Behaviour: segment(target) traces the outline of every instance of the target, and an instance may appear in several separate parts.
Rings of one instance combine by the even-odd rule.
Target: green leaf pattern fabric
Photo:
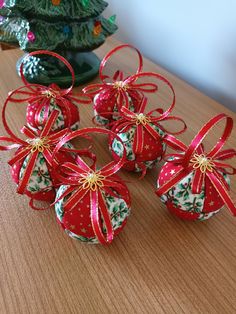
[[[43,190],[47,191],[53,189],[53,185],[46,161],[42,153],[39,153],[30,179],[27,186],[27,190],[32,193],[35,193],[40,192]],[[27,156],[24,161],[20,170],[19,177],[20,181],[22,179],[29,161],[30,156]],[[68,148],[73,148],[73,145],[67,142],[64,146]]]
[[[126,202],[121,198],[116,197],[103,193],[103,196],[109,211],[111,218],[111,220],[114,230],[116,230],[121,227],[124,221],[129,217],[131,210],[128,206]],[[97,244],[99,243],[97,239],[95,238],[86,238],[75,234],[69,230],[65,230],[65,231],[70,237],[74,238],[74,239],[93,244]],[[64,212],[63,205],[67,198],[58,201],[55,205],[55,209],[57,217],[61,223],[63,220]],[[57,194],[57,198],[61,198],[59,197],[67,190],[68,186],[62,186],[58,189]],[[105,227],[103,230],[104,230],[105,233]]]
[[[41,152],[40,154],[39,152],[36,162],[35,166],[28,184],[27,186],[27,190],[32,193],[36,193],[41,191],[44,189],[48,188],[48,190],[52,189],[53,185],[51,179],[45,159]],[[20,178],[21,180],[23,176],[26,168],[28,164],[30,156],[27,156],[24,161],[20,171]]]
[[[161,201],[166,204],[170,200],[174,205],[184,211],[190,212],[199,213],[200,215],[198,219],[202,221],[210,218],[219,212],[221,209],[215,211],[210,213],[203,213],[205,198],[205,189],[204,185],[200,194],[193,194],[191,189],[193,178],[193,173],[191,173],[182,180],[173,188],[166,194],[161,197]],[[224,176],[228,184],[230,184],[229,176],[225,175]]]
[[[54,99],[52,99],[50,104],[49,111],[49,116],[55,110],[59,111],[59,113],[58,117],[55,122],[52,128],[52,132],[53,131],[61,129],[64,129],[65,127],[65,123],[63,114],[61,108],[56,104]],[[39,122],[42,123],[43,123],[43,119],[45,111],[45,108],[43,108],[40,113]],[[71,126],[71,129],[74,131],[79,129],[79,122],[77,122]],[[42,127],[39,127],[39,129],[42,129]]]
[[[133,151],[133,145],[134,137],[136,130],[136,126],[134,126],[130,128],[128,132],[122,133],[117,134],[125,145],[127,156],[127,160],[130,161],[135,161],[136,157],[134,152]],[[116,139],[114,139],[111,148],[119,157],[123,157],[123,146],[121,142]],[[145,161],[143,162],[147,169],[152,169],[162,158],[160,157],[155,160],[149,161]],[[155,125],[151,124],[152,126],[160,135],[162,138],[165,134],[165,133]],[[137,162],[135,166],[135,172],[139,172],[143,170],[138,166]],[[163,148],[164,151],[166,146],[166,145],[162,142]]]

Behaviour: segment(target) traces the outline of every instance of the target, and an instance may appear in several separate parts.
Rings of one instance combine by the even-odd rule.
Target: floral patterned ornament
[[[226,205],[235,216],[236,214],[236,208],[232,200],[229,195],[230,185],[229,175],[236,175],[236,169],[230,165],[224,163],[225,160],[230,159],[236,156],[235,149],[221,150],[232,131],[233,125],[233,120],[224,114],[220,114],[212,119],[204,126],[193,140],[189,147],[169,135],[167,141],[171,147],[181,152],[170,155],[160,173],[157,183],[157,193],[170,211],[183,219],[194,220],[205,220],[210,218],[220,211]],[[222,120],[226,120],[226,125],[222,136],[217,143],[209,153],[204,152],[204,148],[202,142],[211,129]]]
[[[119,113],[122,107],[125,106],[133,111],[139,110],[139,105],[143,97],[143,93],[153,93],[157,91],[157,85],[152,83],[137,83],[138,77],[134,78],[135,75],[141,73],[143,65],[143,61],[141,53],[137,49],[130,45],[122,45],[117,47],[108,53],[101,62],[100,71],[100,78],[103,83],[89,85],[83,89],[83,92],[94,101],[94,106],[95,120],[97,124],[103,125],[109,128],[109,124],[117,119],[117,113]],[[118,70],[110,77],[104,74],[105,67],[108,61],[110,61],[113,55],[126,48],[135,50],[138,56],[139,62],[136,74],[132,74],[125,78],[122,71]]]
[[[13,149],[17,149],[17,150],[14,156],[9,162],[9,164],[12,168],[12,173],[14,181],[18,184],[17,192],[20,194],[25,194],[31,198],[30,204],[33,209],[39,209],[34,206],[33,201],[35,200],[39,200],[52,202],[55,197],[55,181],[52,176],[53,171],[52,166],[52,152],[57,143],[68,133],[67,129],[56,132],[50,131],[58,116],[58,111],[54,111],[50,116],[42,131],[38,130],[36,133],[26,126],[22,128],[21,132],[27,137],[27,140],[23,140],[17,137],[12,133],[10,133],[11,137],[0,137],[0,141],[13,143],[13,145],[7,146],[0,146],[0,150],[5,151]],[[62,153],[55,156],[55,163],[57,163],[74,160],[72,154],[75,150],[65,147]]]
[[[169,115],[173,107],[173,105],[165,112],[161,109],[154,110],[146,114],[145,111],[147,104],[147,99],[143,98],[138,112],[134,112],[124,107],[121,110],[121,119],[113,123],[112,131],[119,135],[120,141],[116,140],[110,141],[111,152],[115,160],[122,155],[122,148],[121,141],[124,145],[127,153],[127,160],[124,166],[126,170],[138,172],[142,172],[143,176],[146,174],[147,169],[153,168],[162,158],[166,149],[165,138],[167,135],[167,131],[159,124],[166,120],[170,120],[181,121],[184,125],[184,129],[174,134],[181,134],[186,130],[186,126],[183,120],[177,117],[170,117]]]
[[[17,98],[13,99],[16,103],[25,102],[29,103],[27,110],[27,119],[28,125],[34,129],[38,128],[42,129],[46,122],[50,114],[54,110],[58,110],[59,114],[58,118],[53,127],[53,130],[57,130],[65,128],[70,128],[73,130],[78,129],[80,120],[78,108],[77,108],[76,104],[90,104],[92,101],[83,94],[72,95],[72,91],[75,80],[75,76],[73,68],[66,59],[56,53],[43,50],[29,53],[22,62],[20,71],[22,79],[25,85],[25,86],[18,90],[19,95],[24,96],[22,99]],[[61,89],[56,84],[52,84],[48,87],[40,85],[28,83],[24,75],[24,63],[31,57],[37,55],[45,55],[54,56],[65,64],[70,71],[72,76],[72,85],[67,89]]]
[[[98,170],[95,163],[90,168],[81,158],[77,158],[76,163],[67,162],[56,167],[56,178],[62,183],[57,193],[55,204],[55,208],[58,221],[68,235],[83,242],[107,244],[111,243],[116,235],[121,232],[126,224],[130,211],[130,196],[126,185],[119,177],[116,173],[122,166],[125,160],[125,148],[124,153],[118,162],[112,162]],[[112,134],[112,132],[104,129],[96,128],[89,128],[73,132],[64,138],[56,147],[54,154],[58,153],[61,146],[75,138],[89,133]],[[118,137],[114,133],[113,137]]]

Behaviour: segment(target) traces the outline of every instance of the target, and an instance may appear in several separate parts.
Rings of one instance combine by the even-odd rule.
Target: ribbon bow
[[[144,147],[144,133],[145,129],[155,140],[160,140],[161,136],[152,125],[158,125],[158,127],[164,131],[167,131],[157,123],[167,120],[176,120],[181,121],[184,125],[184,129],[174,134],[179,134],[183,133],[186,129],[186,125],[184,121],[177,117],[171,116],[173,117],[167,117],[171,112],[173,107],[171,107],[165,112],[161,109],[156,109],[151,111],[146,114],[144,113],[147,105],[147,98],[144,97],[141,102],[140,109],[137,113],[132,112],[132,111],[125,107],[122,107],[120,115],[121,119],[113,123],[113,130],[119,133],[122,132],[126,132],[130,127],[134,125],[136,126],[136,130],[133,143],[133,150],[135,154],[142,154]],[[153,116],[154,112],[160,114],[159,116]]]
[[[112,162],[99,170],[96,170],[95,163],[91,168],[80,158],[77,159],[77,164],[67,162],[57,168],[56,175],[61,184],[70,186],[67,189],[54,204],[67,196],[69,196],[64,205],[65,212],[73,211],[82,199],[88,194],[90,199],[90,209],[92,225],[95,234],[100,243],[105,244],[111,243],[114,236],[114,232],[109,212],[104,197],[104,192],[119,198],[119,194],[127,192],[127,187],[119,177],[114,174],[124,165],[125,153],[118,163]],[[93,132],[112,135],[116,137],[118,136],[108,130],[97,128],[89,128],[77,131],[76,131],[64,137],[60,143],[56,146],[53,157],[65,143],[81,135]],[[104,234],[103,225],[101,222],[101,216],[102,216],[104,225],[106,230],[106,234]]]
[[[22,128],[21,132],[29,138],[25,141],[13,135],[12,137],[0,137],[0,141],[9,142],[13,143],[13,145],[7,146],[0,146],[0,151],[6,151],[17,148],[18,150],[15,155],[8,163],[11,166],[18,162],[24,160],[29,155],[29,159],[22,178],[19,182],[17,192],[20,194],[24,194],[25,190],[30,179],[36,163],[39,153],[43,154],[44,157],[50,166],[52,166],[52,152],[57,143],[68,133],[67,129],[54,133],[50,134],[52,127],[56,120],[58,116],[59,112],[55,110],[50,116],[42,131],[33,131],[26,126]],[[56,159],[54,162],[57,163]]]
[[[204,126],[193,140],[189,147],[188,147],[180,141],[169,135],[166,141],[172,148],[180,150],[182,153],[173,154],[166,157],[173,157],[168,161],[181,166],[180,170],[175,175],[171,177],[171,179],[158,189],[156,193],[160,196],[166,193],[185,177],[189,174],[193,172],[194,175],[192,185],[192,190],[193,194],[200,194],[204,185],[206,178],[208,178],[223,201],[235,216],[236,214],[236,208],[229,194],[229,190],[228,185],[222,173],[232,175],[236,174],[236,169],[230,165],[223,162],[236,156],[236,150],[233,149],[221,150],[225,144],[232,131],[233,125],[233,120],[224,114],[220,114],[212,119]],[[204,152],[204,148],[202,142],[211,129],[217,124],[226,118],[226,126],[223,135],[209,153]]]
[[[50,55],[55,57],[61,61],[66,65],[70,72],[72,76],[72,85],[67,89],[60,89],[60,87],[55,84],[52,84],[48,87],[40,85],[33,84],[29,84],[24,75],[24,60],[22,61],[20,69],[21,78],[25,85],[25,91],[18,90],[19,94],[27,96],[23,99],[17,99],[11,98],[10,100],[17,102],[28,102],[32,104],[36,104],[37,106],[35,117],[34,117],[36,125],[44,125],[49,117],[49,112],[51,101],[54,100],[57,105],[62,108],[65,109],[66,113],[65,120],[65,128],[70,127],[72,118],[70,110],[67,102],[75,102],[79,104],[91,104],[91,99],[85,99],[84,94],[80,93],[73,95],[72,91],[75,81],[75,76],[73,68],[67,60],[58,54],[50,51],[41,50],[34,52],[30,53],[24,58],[26,59],[32,56],[39,55]],[[40,121],[42,109],[44,109],[43,121]]]
[[[87,95],[92,98],[101,92],[107,97],[116,99],[116,102],[119,112],[123,105],[129,108],[129,96],[132,97],[135,92],[140,92],[153,93],[157,91],[157,85],[152,83],[136,84],[138,77],[135,76],[142,71],[143,61],[141,53],[134,47],[130,45],[122,45],[117,47],[107,54],[101,62],[99,75],[102,82],[101,84],[93,84],[88,86],[83,89],[83,92]],[[135,75],[131,75],[125,78],[124,73],[120,71],[116,71],[112,78],[108,76],[103,74],[104,69],[107,62],[116,52],[125,48],[129,48],[133,49],[137,52],[139,60],[139,65],[137,71]],[[110,78],[110,82],[105,81]]]

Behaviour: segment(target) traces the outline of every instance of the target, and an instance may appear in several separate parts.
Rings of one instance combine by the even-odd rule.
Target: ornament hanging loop
[[[27,59],[33,56],[46,55],[54,57],[62,62],[68,68],[70,72],[72,77],[72,81],[71,86],[67,89],[61,90],[60,93],[61,96],[64,96],[70,93],[72,90],[74,86],[75,82],[75,74],[73,69],[71,65],[65,58],[58,54],[54,52],[46,50],[37,50],[39,51],[32,52],[28,54],[23,58],[20,68],[20,72],[21,78],[24,84],[27,85],[31,85],[27,80],[24,74],[24,65]]]
[[[204,126],[195,137],[189,146],[187,150],[183,159],[183,167],[187,168],[189,165],[191,161],[192,157],[195,152],[196,155],[197,150],[204,140],[210,131],[220,122],[224,120],[225,120],[225,127],[222,135],[219,140],[216,144],[206,156],[208,160],[214,159],[214,157],[218,154],[225,144],[227,140],[231,134],[233,127],[233,119],[223,113],[214,117],[205,125]]]
[[[139,50],[133,46],[128,44],[123,44],[125,45],[121,45],[115,48],[106,55],[102,61],[100,66],[99,75],[103,83],[107,83],[104,81],[109,78],[108,76],[103,74],[106,65],[107,63],[111,58],[114,55],[118,52],[124,49],[128,49],[126,48],[133,50],[137,53],[139,62],[138,67],[136,71],[136,74],[140,73],[142,71],[143,67],[143,58]],[[123,81],[119,82],[118,80],[116,84],[123,83]]]

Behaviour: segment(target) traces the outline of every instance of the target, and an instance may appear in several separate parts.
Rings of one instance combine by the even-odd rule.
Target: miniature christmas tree
[[[0,0],[0,42],[9,43],[15,45],[19,45],[22,50],[29,52],[41,49],[55,51],[69,60],[72,64],[77,75],[77,83],[83,83],[96,75],[99,67],[99,60],[91,51],[103,44],[108,36],[113,34],[117,29],[114,15],[110,19],[106,19],[101,15],[107,6],[106,2],[102,0],[4,0]],[[52,82],[62,85],[67,85],[70,79],[67,72],[57,60],[41,57],[31,57],[25,64],[24,70],[26,77],[30,82],[48,84]]]

